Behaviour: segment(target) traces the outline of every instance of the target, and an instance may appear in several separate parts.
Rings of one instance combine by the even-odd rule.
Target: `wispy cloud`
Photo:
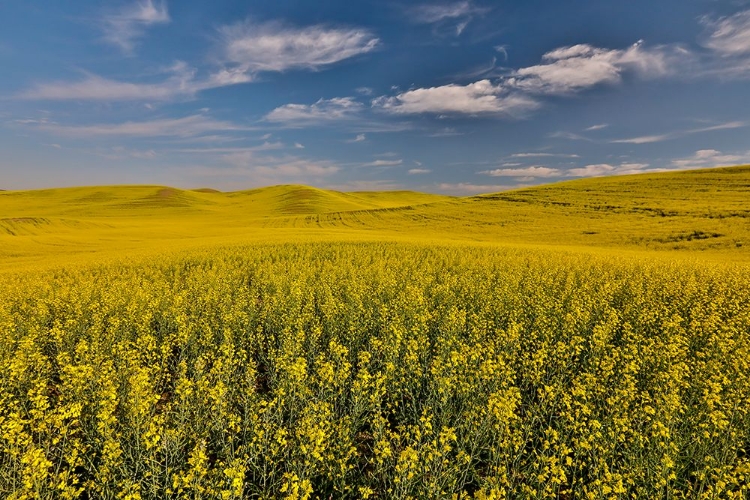
[[[234,147],[215,147],[181,148],[166,150],[169,152],[173,152],[187,154],[196,154],[207,155],[244,153],[242,154],[256,153],[262,151],[268,151],[285,149],[285,145],[280,142],[266,142],[256,146]]]
[[[195,71],[182,62],[178,62],[166,70],[170,75],[167,79],[156,83],[138,83],[124,82],[105,78],[92,74],[87,74],[84,79],[76,82],[53,82],[37,84],[17,95],[19,99],[36,100],[69,100],[112,101],[141,101],[145,100],[162,101],[194,95],[198,91],[205,88],[204,84],[195,81]]]
[[[220,28],[223,49],[223,53],[227,66],[216,78],[220,81],[251,81],[258,72],[283,72],[289,70],[300,69],[316,71],[333,64],[374,50],[380,42],[378,38],[368,30],[359,28],[332,28],[320,25],[298,28],[275,22],[258,24],[248,21]]]
[[[431,169],[419,168],[412,168],[414,169],[410,169],[406,172],[410,175],[419,175],[431,173]]]
[[[333,161],[307,158],[295,155],[273,155],[249,148],[206,157],[198,164],[180,166],[180,173],[205,182],[231,188],[295,183],[293,184],[322,185],[342,170],[340,165]]]
[[[105,16],[101,21],[101,25],[105,33],[104,39],[108,42],[117,46],[126,54],[132,54],[137,39],[143,36],[146,28],[156,24],[164,24],[170,22],[166,1],[141,0],[124,8],[117,12]]]
[[[703,40],[703,45],[708,48],[724,56],[750,55],[750,9],[733,15],[717,19],[705,18],[702,21],[713,30],[708,37]]]
[[[565,131],[557,131],[550,134],[549,135],[550,138],[554,138],[570,140],[584,141],[591,142],[595,142],[590,138],[576,133]]]
[[[44,123],[34,126],[38,130],[63,136],[78,137],[114,136],[133,137],[191,137],[218,131],[243,131],[252,130],[251,128],[238,125],[231,122],[217,120],[203,115],[199,114],[178,118],[168,118],[145,121],[131,121],[117,124],[77,125],[65,125],[54,123]]]
[[[604,129],[610,126],[608,125],[610,124],[602,123],[604,124],[599,124],[593,125],[584,129],[586,131],[596,131]]]
[[[348,192],[359,191],[374,191],[397,190],[405,189],[403,185],[397,182],[390,180],[350,180],[342,183],[326,184],[326,188],[335,190]]]
[[[391,97],[381,97],[373,101],[373,107],[395,114],[415,114],[422,113],[445,114],[467,114],[471,115],[488,114],[503,114],[515,116],[536,108],[539,104],[530,98],[516,94],[510,94],[502,85],[494,85],[488,80],[482,80],[471,84],[463,85],[450,84],[438,87],[413,89]]]
[[[338,172],[341,168],[333,162],[326,160],[311,160],[294,156],[272,157],[265,156],[259,157],[252,153],[236,153],[224,156],[224,161],[240,169],[256,175],[265,180],[286,181],[292,180],[296,182],[305,181],[313,178],[329,176]]]
[[[424,4],[412,7],[407,10],[410,17],[414,22],[422,24],[431,24],[440,27],[450,27],[450,32],[456,36],[460,36],[475,16],[488,12],[490,9],[476,5],[472,2],[468,1],[459,1],[459,2],[436,4]]]
[[[660,134],[658,135],[651,135],[620,139],[616,139],[609,141],[612,143],[637,144],[648,144],[653,143],[660,142],[677,137],[677,135],[673,134]]]
[[[312,105],[298,104],[287,104],[273,110],[264,117],[269,122],[281,123],[290,128],[308,126],[312,124],[345,120],[349,120],[361,112],[364,106],[352,97],[341,97],[329,99],[321,99]]]
[[[610,143],[639,144],[649,144],[683,137],[695,134],[721,130],[734,129],[746,127],[748,123],[741,121],[732,121],[725,123],[711,126],[672,132],[662,134],[641,136],[629,138],[611,140]]]
[[[508,177],[528,179],[558,177],[562,174],[559,169],[546,167],[547,166],[530,166],[523,168],[504,168],[482,171],[478,173],[496,177]]]
[[[452,127],[445,127],[437,131],[427,135],[430,137],[448,137],[465,135],[464,132],[461,132],[456,129]]]
[[[509,185],[487,184],[479,184],[459,182],[460,183],[440,183],[435,186],[435,190],[442,193],[462,196],[471,195],[492,193],[514,189],[521,187],[521,185]]]
[[[345,142],[350,143],[364,142],[366,139],[366,135],[364,134],[359,134],[355,137],[353,138],[345,141]]]
[[[703,46],[711,51],[713,56],[708,62],[704,62],[703,72],[729,78],[746,77],[750,74],[750,10],[745,10],[732,15],[716,19],[708,17],[702,19],[703,24],[710,30],[708,34],[701,42]]]

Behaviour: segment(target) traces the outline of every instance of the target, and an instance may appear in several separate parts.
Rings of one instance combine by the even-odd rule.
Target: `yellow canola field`
[[[748,498],[750,491],[750,275],[746,242],[750,168],[593,180],[472,198],[446,198],[412,193],[348,194],[288,186],[242,193],[187,192],[153,186],[0,193],[0,257],[0,498],[59,498],[480,498]],[[664,197],[664,185],[681,187]],[[358,207],[336,212],[345,201]]]
[[[745,265],[669,263],[558,252],[372,243],[338,243],[231,248],[145,262],[15,275],[0,284],[0,332],[0,495],[11,498],[159,498],[668,498],[747,498],[750,473],[750,276]]]

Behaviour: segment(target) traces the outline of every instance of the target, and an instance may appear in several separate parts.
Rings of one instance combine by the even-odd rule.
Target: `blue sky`
[[[431,2],[333,0],[182,1],[61,2],[41,1],[0,3],[0,189],[19,189],[98,184],[152,184],[237,190],[267,185],[297,183],[344,190],[408,189],[464,195],[582,177],[750,163],[750,2],[725,0],[596,1],[483,1]]]

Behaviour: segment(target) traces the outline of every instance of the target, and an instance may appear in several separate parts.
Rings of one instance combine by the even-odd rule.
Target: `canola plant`
[[[178,498],[223,499],[256,498],[588,498],[749,498],[750,482],[750,274],[749,265],[554,250],[396,243],[340,243],[272,244],[198,250],[148,259],[5,273],[0,288],[0,497],[13,499],[62,498]]]

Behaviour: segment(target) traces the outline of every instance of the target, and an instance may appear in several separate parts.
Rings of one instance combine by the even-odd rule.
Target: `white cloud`
[[[726,154],[714,149],[705,149],[696,151],[692,156],[686,158],[676,159],[671,162],[674,167],[681,169],[693,169],[710,168],[722,166],[727,166],[750,163],[750,151],[738,154]]]
[[[481,80],[474,83],[462,86],[453,84],[438,87],[413,89],[392,97],[382,97],[373,101],[373,106],[391,113],[402,114],[428,113],[463,114],[475,115],[480,114],[495,114],[502,113],[512,115],[536,108],[539,104],[524,95],[510,94],[500,85],[494,85],[488,80]]]
[[[351,97],[338,97],[340,98],[322,99],[311,105],[299,104],[286,104],[275,109],[266,115],[265,119],[271,122],[282,123],[290,127],[301,127],[324,122],[329,122],[350,119],[354,117],[363,109],[363,105]]]
[[[718,20],[704,19],[704,23],[714,30],[703,42],[704,46],[724,56],[750,55],[750,10],[737,13],[731,16],[719,18]]]
[[[298,142],[295,142],[294,147],[297,149],[305,149],[305,146]]]
[[[403,164],[403,159],[398,159],[396,160],[375,160],[375,161],[363,164],[362,166],[371,167],[387,167],[398,166]]]
[[[587,131],[594,131],[601,130],[606,128],[610,125],[608,124],[604,123],[602,124],[598,124],[588,127],[583,130]]]
[[[231,66],[223,70],[223,75],[218,80],[239,81],[252,79],[254,74],[261,72],[281,72],[294,69],[318,70],[324,67],[374,50],[379,43],[379,39],[366,29],[348,28],[330,28],[322,25],[318,25],[301,28],[285,26],[277,22],[258,24],[244,22],[221,28],[220,33],[222,38],[224,57]]]
[[[714,19],[705,16],[702,21],[710,30],[706,37],[701,41],[702,45],[710,51],[709,57],[704,59],[701,66],[701,73],[705,75],[714,75],[723,78],[740,78],[750,76],[750,10],[744,10],[733,15]]]
[[[251,82],[259,72],[295,69],[319,70],[326,66],[373,50],[380,41],[366,30],[356,29],[331,29],[320,26],[304,28],[288,28],[276,23],[256,25],[242,23],[221,29],[225,65],[205,78],[196,79],[196,70],[181,61],[166,70],[172,76],[155,83],[137,83],[120,81],[89,74],[82,80],[75,82],[54,82],[38,84],[18,94],[18,98],[42,100],[89,100],[112,101],[143,100],[170,100],[181,97],[190,97],[203,90]],[[167,21],[166,4],[139,3],[137,9],[111,17],[121,29],[119,33],[140,33],[139,23]],[[132,39],[120,36],[123,48],[128,46],[124,41]]]
[[[748,125],[745,121],[732,121],[725,123],[704,127],[679,131],[671,132],[665,134],[651,135],[628,138],[611,140],[610,143],[639,144],[646,144],[660,142],[667,140],[674,139],[700,133],[723,130],[742,128]]]
[[[595,177],[614,173],[617,167],[607,164],[592,164],[584,167],[571,169],[567,172],[568,176],[577,177]]]
[[[355,138],[344,141],[348,143],[353,143],[362,142],[366,140],[366,135],[364,134],[358,134]]]
[[[102,124],[81,126],[77,125],[62,125],[54,123],[45,123],[36,125],[35,129],[59,135],[75,137],[112,136],[151,137],[191,137],[218,131],[239,131],[250,130],[250,128],[240,126],[230,122],[216,120],[204,115],[193,115],[181,118],[167,118],[148,121],[130,122],[115,124]]]
[[[679,46],[659,46],[648,49],[641,40],[625,49],[604,49],[585,44],[558,48],[543,55],[541,64],[518,69],[495,81],[484,79],[466,85],[452,84],[436,87],[411,89],[393,96],[383,96],[373,100],[373,107],[393,113],[410,114],[422,113],[479,115],[484,114],[497,114],[518,115],[536,109],[541,105],[535,96],[572,94],[605,83],[613,84],[621,81],[624,75],[631,74],[646,78],[660,77],[674,73],[680,62],[690,54]]]
[[[566,173],[568,177],[596,177],[610,175],[623,175],[647,172],[655,172],[659,169],[648,169],[649,164],[639,163],[623,163],[617,166],[609,164],[593,164],[580,168],[569,169]]]
[[[555,168],[551,168],[543,166],[531,166],[523,168],[502,168],[483,171],[478,173],[489,175],[495,177],[533,178],[543,178],[556,177],[560,176],[560,170]]]
[[[630,138],[620,139],[611,140],[610,142],[614,143],[635,144],[647,144],[665,141],[674,137],[672,134],[662,134],[660,135],[653,135],[634,137]]]
[[[408,170],[408,174],[412,175],[416,175],[432,173],[430,169],[419,168],[416,168]]]
[[[653,77],[666,75],[672,70],[673,62],[677,57],[673,48],[664,47],[646,48],[640,41],[625,49],[604,49],[585,44],[558,48],[543,55],[541,64],[516,70],[505,82],[507,86],[536,94],[569,94],[602,84],[612,84],[620,81],[624,73],[631,72],[643,77]]]
[[[113,14],[105,16],[102,20],[101,25],[105,32],[104,40],[117,46],[127,54],[132,54],[135,47],[135,41],[143,35],[146,27],[153,25],[169,23],[170,19],[165,1],[141,0]]]
[[[523,153],[516,153],[511,155],[511,157],[516,158],[523,158],[546,157],[574,158],[579,158],[579,155],[575,154],[556,153],[538,152],[525,152]]]

